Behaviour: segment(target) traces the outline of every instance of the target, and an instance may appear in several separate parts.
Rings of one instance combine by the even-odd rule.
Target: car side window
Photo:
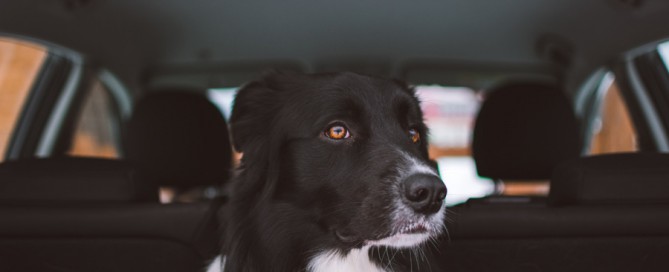
[[[98,80],[94,80],[89,91],[86,93],[77,118],[74,132],[68,155],[73,156],[108,158],[119,158],[119,125],[120,121],[118,109],[115,104],[113,97],[105,86]]]
[[[598,116],[594,121],[594,127],[592,131],[589,153],[593,155],[611,153],[630,152],[634,152],[638,151],[636,132],[628,109],[617,83],[614,79],[605,90],[599,106],[599,112]]]
[[[0,161],[4,160],[11,137],[17,122],[20,118],[23,107],[26,102],[32,86],[36,80],[40,70],[48,53],[47,49],[38,45],[24,41],[0,37]]]

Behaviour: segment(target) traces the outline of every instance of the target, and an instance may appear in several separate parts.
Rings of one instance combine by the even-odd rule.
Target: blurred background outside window
[[[5,152],[11,138],[12,132],[16,123],[20,117],[21,110],[27,99],[30,90],[47,55],[47,49],[38,45],[18,40],[0,37],[0,162],[4,159]]]

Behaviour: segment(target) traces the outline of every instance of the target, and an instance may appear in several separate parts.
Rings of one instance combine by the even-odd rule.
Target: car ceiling
[[[365,62],[382,63],[394,74],[400,66],[424,61],[450,63],[472,63],[506,65],[553,65],[541,50],[542,39],[548,36],[549,49],[554,44],[573,57],[565,71],[571,78],[579,78],[625,51],[643,44],[669,37],[669,1],[659,0],[559,0],[511,0],[507,1],[457,0],[348,0],[330,1],[286,0],[278,1],[256,0],[251,1],[183,0],[17,0],[0,2],[0,32],[49,41],[82,53],[121,76],[126,81],[138,86],[142,76],[153,70],[182,65],[194,66],[254,62],[288,61],[297,63],[309,71],[324,70],[328,63]]]

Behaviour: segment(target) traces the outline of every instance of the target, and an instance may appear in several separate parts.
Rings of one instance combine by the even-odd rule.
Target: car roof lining
[[[578,82],[599,66],[611,61],[627,50],[669,37],[668,1],[644,1],[639,6],[625,5],[630,1],[526,0],[488,2],[447,0],[441,1],[408,1],[404,0],[368,1],[344,0],[335,2],[290,0],[286,1],[196,1],[163,0],[157,6],[154,2],[125,0],[105,1],[98,0],[80,1],[54,1],[26,0],[21,1],[3,1],[0,5],[0,31],[45,40],[75,50],[103,65],[123,79],[131,89],[141,89],[141,83],[152,70],[177,64],[204,65],[211,63],[262,62],[269,60],[290,60],[305,64],[309,71],[332,70],[328,63],[339,62],[334,66],[358,68],[362,65],[342,65],[350,59],[361,59],[363,70],[396,73],[403,63],[421,59],[458,60],[474,63],[542,64],[550,66],[551,60],[536,47],[544,36],[556,37],[574,55],[566,77],[567,81]],[[386,64],[363,67],[369,62]]]

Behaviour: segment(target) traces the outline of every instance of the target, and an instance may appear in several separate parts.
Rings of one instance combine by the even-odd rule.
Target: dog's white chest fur
[[[223,267],[225,264],[225,257],[221,256],[217,256],[208,266],[206,272],[223,272]]]
[[[310,260],[307,271],[312,272],[338,272],[343,271],[358,272],[385,272],[385,270],[380,268],[369,259],[368,253],[369,247],[364,247],[361,249],[353,249],[347,254],[343,256],[332,251],[325,251],[318,254]]]
[[[325,251],[320,253],[311,259],[306,270],[309,272],[340,272],[344,271],[351,272],[388,272],[385,270],[380,268],[369,259],[368,254],[369,247],[365,247],[361,249],[354,249],[344,256],[337,254],[333,251]],[[209,272],[222,272],[222,267],[225,263],[225,257],[219,256],[211,262],[206,271]]]

